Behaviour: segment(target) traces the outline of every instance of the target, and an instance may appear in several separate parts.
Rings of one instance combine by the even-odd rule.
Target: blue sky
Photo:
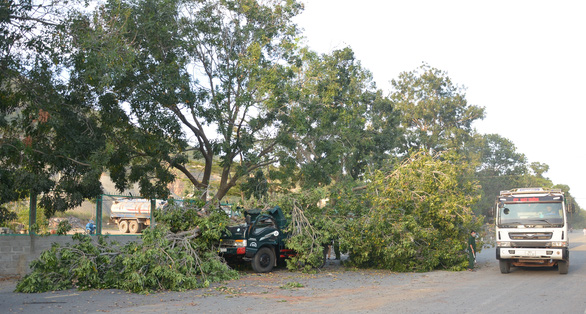
[[[466,97],[469,103],[486,108],[486,118],[475,125],[480,134],[496,133],[511,140],[516,146],[518,152],[525,154],[530,162],[548,163],[550,170],[544,175],[557,184],[568,184],[581,207],[586,207],[586,89],[586,1],[500,1],[366,0],[357,1],[341,0],[303,0],[306,10],[295,20],[303,29],[307,44],[315,51],[324,53],[350,46],[364,67],[372,72],[379,88],[388,92],[391,81],[401,72],[414,70],[424,62],[447,73],[454,83],[466,87]]]

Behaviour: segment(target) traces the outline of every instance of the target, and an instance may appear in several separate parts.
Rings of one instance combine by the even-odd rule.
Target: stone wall
[[[0,235],[0,278],[13,277],[22,277],[30,272],[29,263],[39,257],[41,253],[51,247],[52,243],[58,243],[62,245],[69,243],[73,243],[72,236],[66,235],[60,236],[54,235],[48,236],[26,235]],[[107,236],[107,241],[115,241],[123,245],[132,241],[142,241],[138,235]]]

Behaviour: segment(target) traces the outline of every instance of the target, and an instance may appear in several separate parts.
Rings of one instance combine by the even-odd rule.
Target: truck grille
[[[509,236],[511,240],[550,240],[552,236],[552,232],[510,232]]]
[[[551,247],[551,242],[543,242],[526,241],[522,242],[511,242],[511,247],[516,248],[544,248]]]

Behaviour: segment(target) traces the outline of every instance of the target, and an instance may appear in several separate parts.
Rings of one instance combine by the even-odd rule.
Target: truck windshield
[[[500,225],[523,225],[527,224],[538,225],[556,225],[563,224],[564,221],[563,216],[563,208],[562,203],[559,202],[555,203],[509,203],[500,208],[498,212],[499,217],[498,221]]]

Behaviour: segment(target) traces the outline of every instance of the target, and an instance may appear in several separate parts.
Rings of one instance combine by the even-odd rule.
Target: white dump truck
[[[569,266],[569,239],[566,207],[564,200],[564,193],[559,189],[533,188],[521,188],[511,190],[501,191],[496,200],[495,211],[496,249],[496,258],[498,259],[501,273],[509,273],[511,266],[534,267],[553,267],[557,265],[560,274],[567,274]]]
[[[111,206],[111,212],[110,216],[111,220],[117,224],[119,229],[123,233],[140,233],[143,229],[151,224],[151,200],[145,199],[116,199]],[[157,200],[155,205],[158,207],[163,206],[165,202]]]

